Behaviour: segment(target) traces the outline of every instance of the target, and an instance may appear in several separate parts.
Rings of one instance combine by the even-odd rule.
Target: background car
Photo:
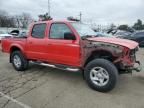
[[[126,37],[132,35],[132,33],[131,32],[123,31],[118,31],[120,32],[116,32],[114,35],[119,38],[120,37],[121,38],[122,37]]]
[[[99,37],[115,37],[113,35],[101,32],[96,32],[96,36]]]
[[[132,31],[133,30],[129,31],[122,30],[115,29],[107,31],[107,33],[113,35],[113,37],[121,38],[129,36],[134,32],[134,30]]]
[[[2,39],[3,38],[9,38],[13,37],[13,35],[6,33],[2,34],[0,34],[0,44]]]
[[[21,31],[23,30],[14,30],[9,33],[15,37],[25,37],[26,36],[28,31],[26,30]]]
[[[121,37],[122,38],[132,40],[138,42],[140,47],[144,47],[144,31],[138,31],[132,34],[132,35]]]

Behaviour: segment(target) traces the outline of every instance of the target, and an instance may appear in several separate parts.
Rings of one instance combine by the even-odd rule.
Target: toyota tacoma
[[[2,39],[2,51],[10,54],[10,62],[17,71],[23,71],[28,68],[29,62],[60,69],[77,72],[77,71],[81,71],[83,76],[87,83],[92,89],[102,92],[107,92],[113,89],[117,82],[119,74],[132,72],[133,70],[140,71],[140,63],[136,59],[136,52],[139,50],[138,43],[128,40],[124,39],[120,39],[112,37],[97,37],[95,32],[91,28],[84,24],[78,22],[66,21],[56,21],[50,20],[52,21],[43,21],[32,23],[30,27],[29,32],[26,36],[21,37],[17,37]]]

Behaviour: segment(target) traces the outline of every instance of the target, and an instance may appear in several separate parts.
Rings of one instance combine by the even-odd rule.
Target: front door
[[[47,51],[48,54],[46,55],[50,57],[50,61],[54,62],[55,63],[65,64],[73,66],[78,66],[80,63],[80,48],[79,43],[77,39],[75,40],[68,40],[64,39],[64,34],[67,33],[72,33],[72,30],[68,27],[69,26],[63,23],[53,23],[50,28],[51,28],[49,32],[49,38],[47,44],[48,53]]]

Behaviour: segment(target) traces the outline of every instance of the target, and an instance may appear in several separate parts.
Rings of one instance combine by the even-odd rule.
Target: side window
[[[53,39],[64,39],[64,34],[67,33],[73,33],[71,31],[66,24],[54,23],[56,24],[52,24],[50,31],[50,38]]]
[[[32,30],[32,37],[39,38],[44,38],[45,34],[46,24],[38,24],[34,25],[34,26]]]

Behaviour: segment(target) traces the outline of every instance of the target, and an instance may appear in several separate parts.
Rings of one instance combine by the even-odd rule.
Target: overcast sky
[[[112,22],[116,24],[122,24],[126,23],[130,24],[134,23],[137,19],[142,19],[144,22],[144,0],[50,0],[51,4],[51,16],[55,19],[66,19],[66,17],[71,16],[76,16],[78,17],[80,10],[82,13],[82,17],[83,21],[94,22],[98,24],[111,24]],[[0,0],[0,9],[7,11],[11,14],[13,15],[22,13],[23,12],[27,12],[31,14],[36,20],[37,18],[37,16],[42,13],[46,13],[48,9],[48,4],[47,0]]]

